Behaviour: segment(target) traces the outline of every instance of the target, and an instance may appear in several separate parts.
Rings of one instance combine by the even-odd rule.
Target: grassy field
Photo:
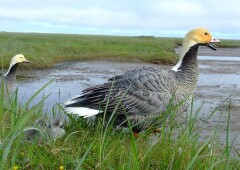
[[[170,63],[175,61],[177,56],[174,53],[173,49],[178,41],[177,39],[146,37],[128,37],[106,36],[77,35],[51,34],[40,34],[30,33],[26,34],[18,33],[0,33],[0,49],[3,60],[4,67],[7,67],[12,56],[18,53],[22,53],[32,62],[28,67],[41,68],[49,67],[58,62],[72,60],[89,60],[103,58],[119,58],[123,60],[130,60],[134,58],[143,60],[147,62],[164,63]]]
[[[50,67],[54,64],[59,62],[73,60],[89,60],[105,58],[112,58],[118,61],[130,61],[133,59],[139,59],[147,62],[156,63],[163,63],[168,64],[177,62],[178,56],[174,53],[174,48],[181,44],[182,38],[163,38],[148,36],[127,37],[125,36],[108,36],[86,35],[51,34],[23,33],[12,33],[0,32],[0,48],[2,61],[4,68],[8,67],[10,59],[16,54],[20,53],[24,54],[26,58],[30,60],[31,64],[26,65],[20,68],[30,69],[31,68],[45,68]],[[230,40],[222,40],[221,47],[240,47],[240,41]]]

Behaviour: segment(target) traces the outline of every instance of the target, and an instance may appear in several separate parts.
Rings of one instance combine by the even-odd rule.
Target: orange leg
[[[139,137],[139,133],[137,132],[133,132],[134,137],[137,138]]]
[[[161,133],[161,128],[156,128],[158,129],[154,129],[153,132],[156,133]]]

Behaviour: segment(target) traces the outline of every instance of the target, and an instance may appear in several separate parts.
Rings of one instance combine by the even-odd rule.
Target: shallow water
[[[167,68],[168,66],[143,63],[139,62],[131,63],[121,63],[105,61],[87,61],[83,62],[67,62],[55,65],[52,69],[38,70],[33,70],[31,73],[25,72],[26,77],[22,81],[18,82],[21,100],[23,103],[31,96],[48,82],[53,79],[53,82],[45,88],[41,94],[31,103],[33,105],[40,101],[44,95],[52,94],[45,100],[44,109],[50,116],[52,107],[58,103],[62,104],[71,97],[81,94],[82,90],[88,87],[106,82],[108,78],[110,78],[115,75],[121,74],[128,70],[143,67],[156,67]],[[236,138],[235,145],[240,149],[240,137],[237,132],[240,130],[240,126],[238,122],[240,121],[240,77],[240,57],[233,57],[237,60],[216,60],[203,60],[204,57],[200,57],[200,75],[197,89],[195,93],[194,106],[194,110],[196,110],[204,103],[199,115],[199,123],[207,129],[203,133],[206,137],[214,130],[208,127],[215,127],[222,112],[223,114],[219,130],[225,132],[227,124],[227,109],[223,106],[228,106],[229,100],[221,106],[222,108],[213,115],[212,118],[206,121],[207,118],[213,110],[230,96],[231,96],[231,123],[232,131],[231,139]],[[222,133],[222,143],[224,143],[225,133]],[[217,59],[222,57],[213,57]]]
[[[22,81],[18,82],[19,89],[21,98],[25,101],[33,94],[47,83],[48,81],[53,80],[51,84],[46,87],[36,100],[37,103],[43,95],[51,94],[46,101],[46,106],[51,108],[56,102],[62,103],[71,97],[81,94],[82,90],[90,86],[100,84],[106,82],[108,78],[110,78],[115,75],[121,74],[128,70],[135,68],[148,67],[155,67],[166,68],[170,66],[151,64],[138,62],[136,63],[121,63],[105,61],[87,61],[85,62],[67,62],[55,65],[52,69],[42,69],[24,73],[25,77]],[[225,61],[207,61],[203,60],[205,61],[200,61],[200,71],[201,69],[198,85],[201,88],[198,88],[197,93],[204,86],[218,86],[218,88],[224,87],[231,95],[231,89],[236,88],[240,89],[240,81],[239,77],[240,73],[239,66],[240,62],[238,60],[234,61],[228,61],[228,65]],[[239,59],[240,57],[234,57]]]
[[[222,56],[202,56],[198,57],[199,60],[203,60],[216,61],[240,61],[240,57],[235,56],[237,57]]]

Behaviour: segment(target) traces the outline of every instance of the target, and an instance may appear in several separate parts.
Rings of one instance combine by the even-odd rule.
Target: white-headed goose
[[[15,90],[16,86],[15,88],[16,73],[18,65],[18,64],[25,63],[29,63],[29,62],[22,54],[18,54],[14,56],[11,60],[7,73],[3,75],[3,78],[6,90],[7,94],[9,94],[11,96]]]
[[[208,30],[200,28],[192,30],[186,34],[183,40],[182,49],[178,63],[171,69],[151,68],[144,68],[127,71],[124,75],[119,75],[108,80],[108,82],[101,85],[94,86],[83,90],[81,95],[66,102],[65,108],[66,112],[85,117],[87,117],[103,113],[106,106],[107,114],[111,115],[117,104],[121,100],[116,113],[116,124],[122,124],[125,120],[127,115],[131,123],[134,124],[145,121],[132,129],[137,132],[146,128],[152,122],[151,119],[161,114],[166,110],[171,99],[172,101],[172,105],[178,105],[179,102],[185,101],[177,108],[177,112],[180,113],[184,111],[188,106],[191,97],[197,84],[199,71],[197,58],[198,46],[207,46],[214,50],[216,50],[213,44],[221,41],[213,38]]]

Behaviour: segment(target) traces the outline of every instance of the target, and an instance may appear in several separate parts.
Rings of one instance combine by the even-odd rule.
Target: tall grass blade
[[[5,149],[1,150],[3,151],[2,159],[1,157],[2,162],[1,164],[1,168],[2,170],[4,166],[6,162],[6,161],[11,149],[12,145],[14,141],[19,135],[21,131],[21,130],[29,118],[29,115],[26,115],[26,116],[19,120],[16,124],[11,130],[10,132],[5,138],[2,145],[5,146]],[[17,152],[17,150],[14,151]]]
[[[231,97],[229,103],[228,109],[229,108],[228,112],[227,127],[226,142],[226,155],[227,161],[226,159],[225,169],[227,170],[228,168],[229,162],[231,151],[229,144],[230,132],[230,123],[231,109]]]
[[[191,160],[187,167],[186,166],[186,170],[190,170],[194,169],[194,164],[199,157],[200,153],[207,147],[208,147],[209,141],[210,143],[210,137],[198,150]]]
[[[81,169],[82,164],[86,158],[90,151],[95,141],[93,141],[88,148],[82,157],[78,162],[78,164],[75,169],[76,170]]]

